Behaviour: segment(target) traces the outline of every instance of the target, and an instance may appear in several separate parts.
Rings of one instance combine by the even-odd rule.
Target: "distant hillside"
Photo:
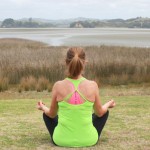
[[[56,26],[50,23],[46,22],[33,21],[35,20],[31,18],[25,19],[15,20],[11,18],[9,18],[5,19],[1,24],[0,27],[3,28],[45,28],[50,27],[54,27]]]
[[[87,18],[79,17],[78,18],[64,19],[56,20],[52,20],[37,18],[33,18],[31,19],[35,22],[42,23],[49,23],[55,26],[56,27],[62,27],[66,28],[70,27],[70,24],[74,22],[83,21],[96,21],[97,20],[98,22],[98,19]],[[20,19],[20,21],[27,21],[30,19],[28,18],[22,18],[24,19]]]
[[[70,25],[71,28],[91,28],[106,27],[119,27],[134,28],[150,28],[150,18],[146,18],[138,17],[137,18],[127,19],[128,20],[118,19],[105,20],[101,20],[91,21],[92,20],[80,21],[72,22]]]
[[[102,20],[98,19],[88,18],[79,17],[79,18],[66,19],[54,20],[45,19],[37,18],[24,18],[17,20],[13,20],[12,18],[8,18],[1,22],[0,23],[0,27],[5,28],[47,28],[68,28],[90,28],[109,27],[115,27],[136,28],[150,28],[150,18],[144,18],[140,17],[128,19],[127,20],[121,19],[116,19]]]

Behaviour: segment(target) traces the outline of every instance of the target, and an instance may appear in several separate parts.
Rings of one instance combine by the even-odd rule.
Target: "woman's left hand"
[[[112,99],[108,102],[109,104],[109,108],[112,108],[116,106],[116,104],[114,100]]]

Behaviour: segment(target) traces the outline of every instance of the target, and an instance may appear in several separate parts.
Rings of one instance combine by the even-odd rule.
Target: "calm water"
[[[33,40],[40,41],[47,43],[50,45],[57,46],[65,45],[70,46],[80,46],[99,45],[103,45],[101,44],[110,45],[128,46],[145,47],[150,47],[150,29],[138,29],[110,28],[106,28],[86,29],[80,29],[60,28],[61,29],[55,28],[56,29],[49,28],[51,29],[0,29],[0,38],[20,38],[29,39]]]

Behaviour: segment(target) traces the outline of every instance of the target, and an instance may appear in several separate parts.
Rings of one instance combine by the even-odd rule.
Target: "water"
[[[44,29],[0,29],[0,38],[21,38],[34,40],[44,42],[49,44],[50,45],[55,46],[59,46],[63,45],[68,46],[79,46],[104,45],[117,45],[122,46],[143,47],[150,47],[150,29],[137,29],[117,28],[95,28],[89,29],[85,28],[81,29],[73,28],[48,28]]]

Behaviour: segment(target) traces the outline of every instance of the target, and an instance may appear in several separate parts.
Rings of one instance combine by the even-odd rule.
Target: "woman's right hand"
[[[113,99],[109,101],[109,108],[112,108],[116,106],[116,104],[114,100]]]
[[[46,105],[41,101],[39,101],[37,105],[37,109],[42,110],[43,112],[44,109],[42,108]]]

